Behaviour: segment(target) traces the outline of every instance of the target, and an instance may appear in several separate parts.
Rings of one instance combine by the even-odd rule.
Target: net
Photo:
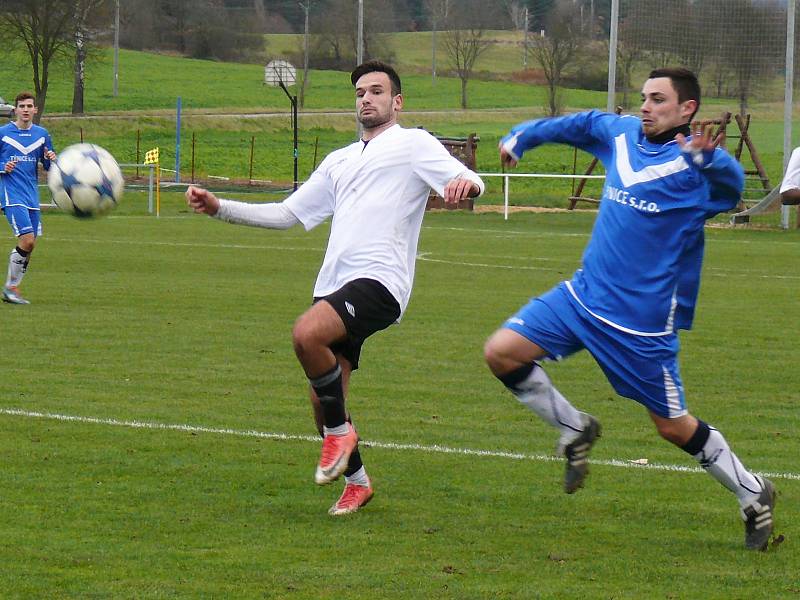
[[[650,69],[667,66],[684,66],[697,73],[703,92],[703,100],[699,117],[706,119],[721,118],[726,112],[733,114],[727,129],[729,151],[737,154],[747,173],[743,208],[757,204],[782,180],[784,159],[783,143],[787,24],[787,0],[635,0],[624,4],[620,12],[619,37],[618,90],[629,107],[638,105],[640,84]],[[780,219],[780,202],[767,211],[761,219]],[[796,113],[792,115],[793,146],[797,145],[800,134]],[[795,32],[795,54],[800,50]]]

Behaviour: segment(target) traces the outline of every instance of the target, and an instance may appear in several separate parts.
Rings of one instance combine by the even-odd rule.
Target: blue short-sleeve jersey
[[[705,221],[718,213],[732,209],[740,199],[744,180],[742,167],[723,149],[715,148],[710,160],[699,167],[673,140],[663,144],[647,141],[639,117],[614,115],[597,111],[590,111],[563,117],[536,120],[517,125],[501,142],[507,151],[519,159],[526,150],[548,142],[567,143],[591,153],[604,164],[606,175],[600,207],[590,240],[584,252],[581,267],[566,284],[574,301],[595,317],[617,328],[637,335],[656,336],[691,327],[698,293],[703,254]]]
[[[28,129],[20,129],[14,121],[0,127],[0,208],[11,206],[24,206],[32,210],[39,210],[38,177],[38,163],[42,163],[45,170],[49,169],[50,161],[44,157],[45,151],[53,149],[52,141],[46,129],[34,124]],[[5,164],[11,160],[16,161],[16,167],[9,174],[3,171]]]

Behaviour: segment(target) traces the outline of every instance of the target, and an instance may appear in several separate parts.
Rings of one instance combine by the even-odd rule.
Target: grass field
[[[735,500],[680,451],[658,439],[641,406],[616,396],[585,353],[548,369],[561,390],[605,425],[586,488],[573,496],[561,493],[562,462],[550,460],[556,436],[506,394],[481,363],[483,339],[533,294],[543,291],[575,270],[594,218],[592,213],[514,214],[506,223],[499,214],[435,213],[425,216],[413,299],[403,322],[369,340],[348,399],[365,443],[364,458],[376,487],[376,499],[359,514],[336,520],[325,514],[341,487],[319,488],[311,481],[319,447],[289,336],[294,318],[307,307],[328,230],[278,232],[230,226],[187,213],[176,194],[166,194],[161,219],[145,215],[142,195],[130,192],[115,215],[92,223],[46,212],[45,232],[23,285],[30,307],[0,306],[0,327],[5,355],[0,382],[0,510],[4,516],[0,539],[0,596],[4,598],[610,598],[800,598],[800,473],[797,462],[800,374],[796,367],[799,232],[708,229],[705,273],[695,330],[683,334],[682,369],[691,410],[722,430],[749,468],[772,476],[779,490],[775,530],[787,540],[766,554],[746,552]],[[630,462],[644,457],[651,465],[639,468]]]

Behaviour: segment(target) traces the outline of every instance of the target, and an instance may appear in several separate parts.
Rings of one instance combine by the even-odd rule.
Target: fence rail
[[[504,219],[508,221],[509,207],[509,196],[510,178],[518,177],[527,178],[549,178],[572,179],[605,179],[605,175],[566,174],[534,173],[477,173],[481,177],[499,177],[503,178],[504,208]]]

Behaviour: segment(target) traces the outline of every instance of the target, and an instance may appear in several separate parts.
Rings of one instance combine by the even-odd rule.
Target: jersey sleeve
[[[419,137],[414,146],[413,168],[415,173],[439,195],[444,197],[444,189],[448,182],[459,177],[468,179],[478,186],[480,195],[484,192],[485,186],[480,177],[474,172],[449,153],[446,149],[435,137],[428,133],[420,130]]]
[[[333,214],[335,206],[335,200],[333,190],[333,184],[327,172],[328,160],[326,159],[298,189],[286,199],[283,203],[303,225],[306,230],[311,230]]]
[[[742,165],[731,156],[725,149],[716,148],[710,163],[700,170],[709,182],[710,190],[706,208],[709,218],[713,215],[733,209],[741,199],[744,185],[744,171]],[[691,166],[693,161],[687,161]]]
[[[577,113],[568,116],[539,119],[521,123],[515,126],[501,141],[502,148],[518,161],[526,151],[546,143],[562,143],[571,145],[596,155],[602,152],[603,148],[608,148],[611,126],[622,117],[597,110]]]
[[[785,174],[781,183],[780,194],[793,189],[800,189],[800,147],[794,149],[790,157]]]
[[[48,132],[45,136],[45,142],[41,150],[41,160],[44,170],[49,170],[51,163],[51,161],[45,157],[45,153],[49,150],[54,150],[52,139]]]

